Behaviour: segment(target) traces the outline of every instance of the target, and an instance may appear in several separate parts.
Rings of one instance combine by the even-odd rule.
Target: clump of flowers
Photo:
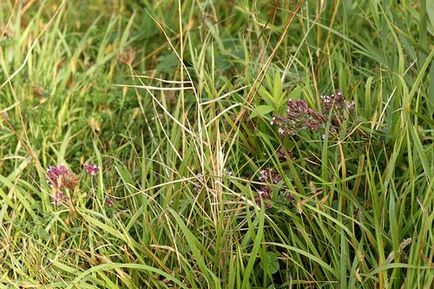
[[[277,202],[281,202],[283,200],[287,203],[292,203],[294,200],[293,196],[284,185],[281,185],[282,177],[275,169],[269,168],[268,169],[264,169],[259,172],[258,180],[262,183],[259,187],[257,191],[257,195],[255,197],[255,202],[259,205],[261,204],[261,200],[265,202],[265,208],[271,208],[272,206],[270,202],[272,198],[273,190],[272,186],[279,186],[278,195],[276,199]]]
[[[287,116],[274,115],[271,124],[277,126],[280,135],[295,135],[299,131],[303,129],[308,129],[314,131],[318,131],[321,126],[326,120],[324,115],[308,107],[307,103],[303,100],[294,100],[290,99],[287,103]]]
[[[58,190],[62,190],[67,189],[71,190],[78,184],[79,180],[78,176],[69,170],[63,165],[58,165],[60,166],[52,166],[48,168],[47,173],[48,182],[50,186],[57,189]]]
[[[262,187],[260,188],[262,189],[258,190],[258,194],[259,195],[255,196],[255,202],[259,205],[261,204],[261,200],[264,200],[271,199],[271,189],[267,187]],[[267,203],[265,205],[266,208],[271,208],[271,205]]]
[[[52,203],[55,205],[60,205],[66,200],[67,196],[66,191],[72,191],[79,185],[80,179],[76,174],[63,165],[59,165],[57,166],[50,166],[47,170],[47,179],[48,183],[52,189]],[[98,166],[92,163],[88,163],[84,165],[84,169],[85,173],[91,176],[94,176],[98,174],[100,170]]]
[[[353,101],[349,102],[345,100],[341,90],[338,89],[334,94],[328,95],[322,95],[321,97],[322,101],[322,105],[324,113],[327,113],[333,110],[336,112],[341,112],[346,110],[349,112],[353,112],[355,107],[355,102]]]
[[[334,128],[339,127],[340,119],[345,118],[345,112],[350,113],[354,112],[355,103],[354,101],[350,102],[345,101],[344,97],[341,90],[337,90],[334,94],[321,96],[321,112],[315,110],[308,107],[307,103],[303,100],[297,100],[289,99],[287,103],[287,116],[274,115],[270,124],[277,126],[279,134],[284,136],[289,135],[295,135],[300,131],[306,129],[313,131],[318,131],[321,127],[327,121],[330,111],[332,111],[332,123]]]
[[[47,173],[47,177],[49,185],[53,188],[52,200],[53,204],[59,205],[66,199],[65,190],[72,190],[78,185],[79,181],[79,177],[63,165],[57,166],[52,166],[48,168]]]
[[[276,184],[282,180],[282,178],[278,172],[274,169],[270,168],[271,169],[265,169],[261,170],[258,177],[261,182]]]
[[[345,101],[342,91],[338,89],[336,92],[330,95],[321,95],[322,105],[322,109],[325,116],[327,116],[332,110],[332,119],[331,119],[334,130],[339,127],[342,119],[344,119],[347,117],[346,113],[349,114],[353,113],[355,108],[355,101]]]

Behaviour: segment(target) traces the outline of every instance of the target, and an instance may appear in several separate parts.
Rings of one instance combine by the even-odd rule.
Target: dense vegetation
[[[434,288],[434,62],[434,2],[430,0],[254,1],[242,0],[202,1],[188,0],[132,1],[1,0],[0,11],[0,288],[410,288]]]

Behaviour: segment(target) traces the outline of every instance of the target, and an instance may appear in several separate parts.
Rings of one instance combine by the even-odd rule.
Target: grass
[[[434,2],[424,1],[258,1],[134,1],[124,0],[102,1],[10,1],[0,3],[0,288],[422,288],[434,287],[434,129]],[[334,129],[334,110],[319,131],[300,130],[294,135],[282,136],[271,122],[273,114],[285,114],[287,99],[303,99],[313,110],[321,110],[321,95],[341,89],[347,101],[355,101],[355,110],[338,116],[339,127]],[[52,202],[53,189],[47,182],[47,167],[63,164],[80,177],[80,185],[67,192],[66,202],[56,207]],[[272,184],[260,180],[261,173],[271,169],[282,178]],[[82,165],[91,161],[102,169],[96,176],[86,176]],[[258,191],[266,185],[271,198],[258,198]]]

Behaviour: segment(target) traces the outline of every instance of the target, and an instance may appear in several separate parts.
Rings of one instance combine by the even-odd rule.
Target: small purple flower
[[[322,110],[325,115],[329,115],[330,112],[332,112],[331,117],[332,130],[336,131],[341,125],[342,121],[348,119],[351,114],[354,113],[355,105],[355,101],[345,101],[345,98],[341,90],[337,90],[334,94],[321,96],[322,100]]]
[[[304,114],[308,113],[309,109],[305,101],[303,100],[297,100],[289,99],[287,103],[287,109],[288,117],[291,118],[296,119]]]
[[[259,176],[258,179],[262,182],[266,182],[268,179],[268,170],[264,170],[266,169],[262,170],[259,172]]]
[[[58,165],[60,166],[50,166],[47,171],[47,176],[49,185],[58,189],[58,190],[69,189],[73,189],[78,183],[78,178],[75,174],[70,171],[63,165]]]
[[[93,176],[97,175],[100,169],[99,168],[97,165],[93,163],[88,163],[90,164],[85,164],[84,168],[85,168],[86,173],[91,176]]]
[[[270,197],[270,193],[268,188],[262,187],[264,188],[262,188],[258,191],[258,195],[259,194],[261,198],[265,199],[269,199]]]
[[[327,95],[321,96],[322,100],[322,107],[325,114],[328,114],[330,110],[334,110],[335,115],[336,114],[341,115],[344,110],[347,110],[351,114],[354,110],[355,105],[355,101],[349,101],[351,102],[345,101],[345,100],[344,96],[341,90],[338,89],[336,92],[331,95]]]

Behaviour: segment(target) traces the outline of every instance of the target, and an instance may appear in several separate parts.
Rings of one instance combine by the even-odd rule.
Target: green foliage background
[[[0,2],[0,288],[433,288],[434,218],[434,64],[434,4],[433,0],[408,1],[345,0],[323,1],[245,1],[170,1],[110,1],[9,0]],[[355,112],[344,119],[338,131],[329,130],[330,122],[318,132],[301,131],[292,137],[282,137],[270,123],[273,114],[285,114],[287,99],[304,99],[312,109],[320,110],[321,95],[332,93],[341,88],[347,101],[355,101]],[[80,187],[68,193],[69,199],[62,207],[51,204],[52,189],[46,182],[46,168],[63,163],[80,176]],[[273,186],[272,199],[256,203],[260,170],[274,168],[283,178]],[[102,170],[97,177],[86,176],[81,169],[85,162],[95,162]],[[283,148],[291,156],[282,162],[277,151]],[[115,200],[111,207],[106,199]]]

